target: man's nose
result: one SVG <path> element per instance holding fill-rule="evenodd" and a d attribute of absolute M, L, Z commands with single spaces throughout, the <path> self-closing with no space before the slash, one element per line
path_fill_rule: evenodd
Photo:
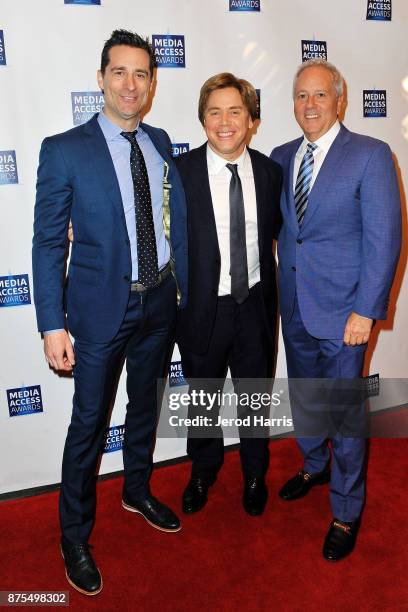
<path fill-rule="evenodd" d="M 136 86 L 135 78 L 133 74 L 128 74 L 126 78 L 125 84 L 128 89 L 130 90 L 134 90 Z"/>

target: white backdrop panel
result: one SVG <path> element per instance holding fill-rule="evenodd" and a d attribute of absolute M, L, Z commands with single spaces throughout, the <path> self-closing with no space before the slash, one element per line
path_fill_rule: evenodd
<path fill-rule="evenodd" d="M 206 78 L 218 72 L 229 71 L 249 80 L 261 91 L 261 122 L 250 144 L 268 155 L 273 147 L 299 135 L 299 129 L 293 118 L 291 99 L 292 76 L 301 59 L 301 39 L 327 41 L 328 56 L 343 72 L 347 81 L 348 99 L 345 122 L 349 129 L 386 140 L 396 155 L 402 177 L 406 176 L 408 168 L 408 86 L 407 45 L 408 5 L 406 0 L 394 0 L 392 22 L 366 21 L 367 0 L 262 0 L 260 13 L 228 12 L 228 0 L 158 0 L 151 2 L 136 0 L 101 0 L 101 6 L 65 5 L 63 0 L 0 0 L 0 28 L 4 34 L 7 64 L 0 67 L 0 151 L 16 150 L 19 184 L 0 184 L 0 276 L 28 274 L 31 282 L 31 243 L 36 171 L 41 140 L 48 135 L 72 128 L 71 92 L 97 91 L 96 70 L 99 65 L 101 48 L 113 29 L 123 27 L 146 35 L 171 33 L 185 35 L 186 69 L 159 69 L 153 106 L 146 118 L 148 123 L 166 128 L 173 142 L 198 146 L 205 140 L 197 116 L 198 91 Z M 63 444 L 71 412 L 72 380 L 59 378 L 48 369 L 43 357 L 41 340 L 37 332 L 33 304 L 20 307 L 0 308 L 2 363 L 0 374 L 0 493 L 59 482 Z M 408 297 L 405 271 L 406 235 L 404 252 L 393 294 L 393 316 L 390 322 L 379 326 L 367 369 L 384 377 L 405 377 L 408 370 L 408 351 L 405 331 L 408 325 Z M 6 390 L 40 384 L 44 412 L 10 418 Z M 387 118 L 363 119 L 362 89 L 385 89 L 387 93 Z M 156 447 L 155 461 L 185 455 L 185 440 L 159 439 Z M 111 421 L 118 425 L 124 422 L 126 395 L 122 376 Z M 101 474 L 122 468 L 121 452 L 103 455 Z M 277 375 L 286 375 L 284 348 L 280 340 Z M 180 359 L 176 348 L 174 360 Z"/>

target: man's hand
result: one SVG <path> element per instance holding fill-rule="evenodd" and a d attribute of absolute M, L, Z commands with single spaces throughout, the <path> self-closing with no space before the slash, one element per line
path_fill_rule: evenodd
<path fill-rule="evenodd" d="M 345 328 L 343 341 L 347 345 L 360 345 L 368 342 L 368 341 L 373 323 L 373 319 L 364 317 L 353 312 L 348 319 Z"/>
<path fill-rule="evenodd" d="M 69 222 L 68 234 L 68 238 L 71 243 L 73 242 L 74 238 L 73 232 L 72 221 Z"/>
<path fill-rule="evenodd" d="M 57 371 L 72 371 L 72 369 L 75 364 L 75 359 L 73 347 L 67 332 L 64 329 L 63 331 L 53 332 L 44 336 L 44 350 L 47 361 L 52 368 Z"/>

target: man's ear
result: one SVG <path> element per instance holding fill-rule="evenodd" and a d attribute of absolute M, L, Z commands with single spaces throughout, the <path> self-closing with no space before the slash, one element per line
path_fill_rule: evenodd
<path fill-rule="evenodd" d="M 337 104 L 337 115 L 338 117 L 341 113 L 341 111 L 343 106 L 344 100 L 344 96 L 342 95 L 338 97 Z"/>
<path fill-rule="evenodd" d="M 104 93 L 103 86 L 103 75 L 101 71 L 102 70 L 97 70 L 97 79 L 98 85 L 102 92 L 103 93 Z"/>

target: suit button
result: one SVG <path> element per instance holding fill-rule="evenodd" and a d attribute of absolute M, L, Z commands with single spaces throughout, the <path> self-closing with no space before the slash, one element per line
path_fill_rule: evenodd
<path fill-rule="evenodd" d="M 292 271 L 296 271 L 296 267 L 294 266 L 292 266 L 291 269 Z"/>
<path fill-rule="evenodd" d="M 125 244 L 128 246 L 130 246 L 130 240 L 129 239 L 125 239 Z"/>
<path fill-rule="evenodd" d="M 297 244 L 301 245 L 303 241 L 302 239 L 297 239 Z"/>
<path fill-rule="evenodd" d="M 125 281 L 126 282 L 130 282 L 130 276 L 126 275 L 123 277 L 124 282 Z"/>

